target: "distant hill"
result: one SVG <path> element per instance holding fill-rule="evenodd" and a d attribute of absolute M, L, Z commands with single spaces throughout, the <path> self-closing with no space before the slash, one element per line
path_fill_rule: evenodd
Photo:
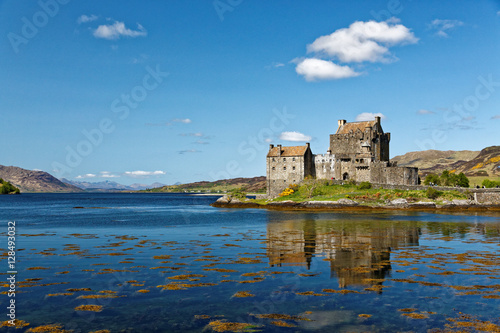
<path fill-rule="evenodd" d="M 0 177 L 18 187 L 23 192 L 80 192 L 83 190 L 70 184 L 64 183 L 46 172 L 40 171 L 34 171 L 12 166 L 4 166 L 0 165 Z"/>
<path fill-rule="evenodd" d="M 425 175 L 431 173 L 440 173 L 445 170 L 454 171 L 457 173 L 462 172 L 468 176 L 496 177 L 500 176 L 500 146 L 491 146 L 479 151 L 445 151 L 431 150 L 416 152 L 411 152 L 395 157 L 390 161 L 398 162 L 398 166 L 403 166 L 418 167 L 420 175 Z"/>
<path fill-rule="evenodd" d="M 158 183 L 154 183 L 150 185 L 144 184 L 135 183 L 130 185 L 125 185 L 109 180 L 98 182 L 73 181 L 64 178 L 60 180 L 62 181 L 88 191 L 97 191 L 101 192 L 108 191 L 132 191 L 149 189 L 159 187 L 165 186 L 165 184 Z"/>
<path fill-rule="evenodd" d="M 200 192 L 220 192 L 227 191 L 238 188 L 242 188 L 246 192 L 252 193 L 259 192 L 265 192 L 266 188 L 266 177 L 262 176 L 249 178 L 239 178 L 220 180 L 211 182 L 207 181 L 203 181 L 185 184 L 170 185 L 152 189 L 147 192 L 150 192 Z"/>

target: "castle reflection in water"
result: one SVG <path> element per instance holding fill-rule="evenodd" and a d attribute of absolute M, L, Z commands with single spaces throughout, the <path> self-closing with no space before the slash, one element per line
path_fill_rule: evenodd
<path fill-rule="evenodd" d="M 390 252 L 399 248 L 410 246 L 418 246 L 420 229 L 415 222 L 395 222 L 389 223 L 383 221 L 379 223 L 373 220 L 353 219 L 349 215 L 344 219 L 336 217 L 335 219 L 320 219 L 313 214 L 270 214 L 270 221 L 267 226 L 267 255 L 271 267 L 282 266 L 301 266 L 309 270 L 316 270 L 313 264 L 319 265 L 318 260 L 324 260 L 329 262 L 331 277 L 337 277 L 340 288 L 350 285 L 362 285 L 369 284 L 367 279 L 384 279 L 391 269 Z"/>

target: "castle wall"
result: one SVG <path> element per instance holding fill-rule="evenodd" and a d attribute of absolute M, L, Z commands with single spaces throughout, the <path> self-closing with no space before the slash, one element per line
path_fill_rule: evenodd
<path fill-rule="evenodd" d="M 311 150 L 308 148 L 303 156 L 291 156 L 271 157 L 267 157 L 266 169 L 267 191 L 268 196 L 274 197 L 278 195 L 291 184 L 298 184 L 308 176 L 313 176 L 314 172 L 314 165 L 313 156 Z"/>
<path fill-rule="evenodd" d="M 315 172 L 313 176 L 319 179 L 330 179 L 335 178 L 334 172 L 335 164 L 335 155 L 329 154 L 319 154 L 314 156 L 314 168 Z"/>

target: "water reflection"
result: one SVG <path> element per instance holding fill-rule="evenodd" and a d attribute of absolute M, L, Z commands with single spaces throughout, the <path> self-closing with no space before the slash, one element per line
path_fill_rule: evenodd
<path fill-rule="evenodd" d="M 374 283 L 366 283 L 367 279 L 384 279 L 391 269 L 390 256 L 391 251 L 404 247 L 419 245 L 420 228 L 416 222 L 398 222 L 390 223 L 384 222 L 336 220 L 320 220 L 312 218 L 299 219 L 298 218 L 270 222 L 267 226 L 267 254 L 270 267 L 293 266 L 299 266 L 311 271 L 314 256 L 330 263 L 330 277 L 337 277 L 339 284 L 341 288 L 351 285 L 365 285 Z"/>

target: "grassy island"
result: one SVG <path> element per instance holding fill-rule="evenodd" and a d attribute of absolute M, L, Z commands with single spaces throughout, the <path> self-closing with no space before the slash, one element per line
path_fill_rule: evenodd
<path fill-rule="evenodd" d="M 467 194 L 456 190 L 446 191 L 439 191 L 431 187 L 424 190 L 413 190 L 391 189 L 374 188 L 369 182 L 363 182 L 359 184 L 350 183 L 341 185 L 325 180 L 306 180 L 299 185 L 290 186 L 281 193 L 279 197 L 271 200 L 265 199 L 257 199 L 253 200 L 255 203 L 266 204 L 270 202 L 291 201 L 295 202 L 314 201 L 336 201 L 342 199 L 348 199 L 364 205 L 382 205 L 397 199 L 405 199 L 408 203 L 417 202 L 434 202 L 438 204 L 446 204 L 447 201 L 451 201 L 456 199 L 461 200 L 467 199 Z"/>

